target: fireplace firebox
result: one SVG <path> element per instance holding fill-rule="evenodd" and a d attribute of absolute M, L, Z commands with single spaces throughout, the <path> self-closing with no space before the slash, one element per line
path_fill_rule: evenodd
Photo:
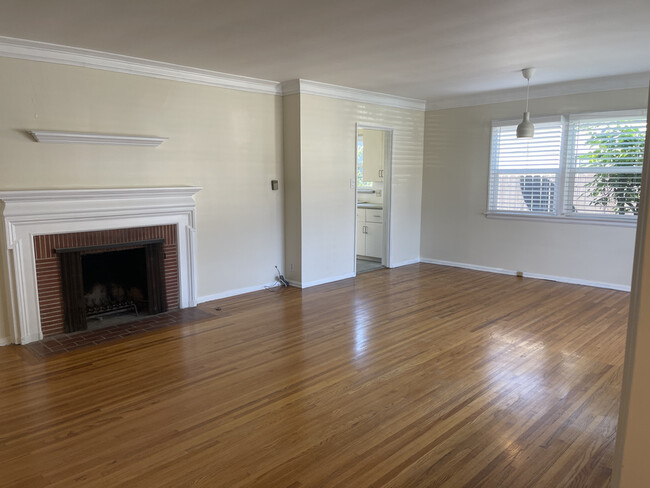
<path fill-rule="evenodd" d="M 125 312 L 156 314 L 167 310 L 165 289 L 163 239 L 129 242 L 119 244 L 58 249 L 54 250 L 61 257 L 61 272 L 65 322 L 64 332 L 73 332 L 87 329 L 89 318 Z"/>

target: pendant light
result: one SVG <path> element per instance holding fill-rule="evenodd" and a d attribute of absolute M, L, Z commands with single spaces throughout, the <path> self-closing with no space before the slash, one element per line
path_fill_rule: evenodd
<path fill-rule="evenodd" d="M 522 75 L 527 81 L 526 108 L 524 113 L 522 122 L 517 126 L 517 138 L 532 138 L 534 135 L 534 126 L 530 119 L 530 113 L 528 110 L 529 92 L 530 80 L 534 73 L 536 68 L 526 68 L 522 70 Z"/>

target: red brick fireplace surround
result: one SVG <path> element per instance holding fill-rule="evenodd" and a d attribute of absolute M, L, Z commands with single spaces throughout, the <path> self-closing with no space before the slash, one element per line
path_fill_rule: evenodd
<path fill-rule="evenodd" d="M 177 236 L 176 224 L 143 227 L 34 236 L 34 247 L 38 296 L 42 332 L 44 336 L 58 334 L 64 332 L 64 304 L 62 288 L 61 261 L 60 254 L 55 253 L 55 249 L 78 248 L 93 246 L 106 246 L 107 250 L 112 245 L 134 243 L 157 239 L 163 239 L 165 292 L 168 311 L 180 308 Z"/>

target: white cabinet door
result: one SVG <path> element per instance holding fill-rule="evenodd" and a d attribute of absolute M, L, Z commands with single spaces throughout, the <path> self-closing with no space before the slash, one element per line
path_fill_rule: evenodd
<path fill-rule="evenodd" d="M 383 210 L 373 209 L 366 209 L 365 221 L 370 222 L 376 222 L 380 223 L 383 222 Z"/>
<path fill-rule="evenodd" d="M 365 221 L 366 209 L 357 209 L 357 224 L 356 229 L 357 251 L 357 255 L 365 255 L 366 249 L 366 235 L 364 231 L 365 229 Z"/>
<path fill-rule="evenodd" d="M 384 161 L 384 131 L 368 129 L 363 129 L 363 181 L 370 182 L 383 181 Z"/>
<path fill-rule="evenodd" d="M 371 222 L 366 221 L 365 225 L 366 237 L 365 255 L 371 257 L 382 258 L 383 250 L 383 223 Z"/>

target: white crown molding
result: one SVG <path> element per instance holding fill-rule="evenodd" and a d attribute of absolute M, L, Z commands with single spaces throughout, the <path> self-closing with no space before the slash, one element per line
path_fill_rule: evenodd
<path fill-rule="evenodd" d="M 300 94 L 301 83 L 302 79 L 294 79 L 292 80 L 285 81 L 281 83 L 281 90 L 283 95 L 289 95 Z"/>
<path fill-rule="evenodd" d="M 473 106 L 522 100 L 524 91 L 520 88 L 456 96 L 426 101 L 301 79 L 280 82 L 260 79 L 110 53 L 42 42 L 0 36 L 0 57 L 5 57 L 90 68 L 162 79 L 272 95 L 310 94 L 363 103 L 423 111 Z M 599 78 L 544 85 L 532 86 L 530 99 L 632 88 L 647 88 L 650 77 L 650 72 L 627 75 Z"/>
<path fill-rule="evenodd" d="M 634 74 L 573 81 L 535 86 L 531 85 L 531 94 L 530 99 L 536 99 L 556 96 L 573 95 L 585 93 L 601 92 L 624 89 L 637 88 L 647 88 L 650 82 L 650 73 L 638 73 Z M 426 101 L 426 111 L 483 105 L 523 100 L 525 92 L 522 88 L 504 90 L 471 94 Z"/>
<path fill-rule="evenodd" d="M 34 130 L 29 130 L 28 132 L 38 143 L 76 143 L 102 145 L 121 145 L 134 146 L 157 147 L 164 142 L 168 138 L 103 134 L 74 132 L 65 132 Z"/>
<path fill-rule="evenodd" d="M 36 278 L 36 268 L 33 236 L 76 232 L 81 232 L 160 225 L 176 225 L 178 253 L 180 307 L 184 308 L 195 306 L 197 302 L 195 227 L 196 223 L 194 195 L 202 188 L 198 187 L 154 188 L 2 191 L 0 197 L 3 207 L 4 238 L 9 282 L 11 331 L 10 342 L 23 344 L 41 339 L 42 335 Z"/>
<path fill-rule="evenodd" d="M 287 95 L 298 93 L 317 95 L 363 103 L 370 103 L 385 106 L 425 111 L 425 101 L 306 80 L 291 80 L 284 83 L 161 62 L 128 56 L 86 49 L 28 40 L 0 36 L 0 57 L 5 57 L 75 66 L 170 80 L 273 95 Z"/>
<path fill-rule="evenodd" d="M 367 103 L 390 107 L 415 110 L 424 111 L 426 103 L 424 100 L 403 97 L 358 89 L 301 79 L 287 81 L 282 83 L 282 91 L 284 95 L 299 94 L 304 94 L 321 96 L 363 103 Z"/>
<path fill-rule="evenodd" d="M 219 87 L 245 91 L 277 95 L 281 95 L 279 82 L 201 69 L 93 50 L 0 36 L 0 56 L 26 60 L 46 62 L 104 70 L 143 76 Z"/>

